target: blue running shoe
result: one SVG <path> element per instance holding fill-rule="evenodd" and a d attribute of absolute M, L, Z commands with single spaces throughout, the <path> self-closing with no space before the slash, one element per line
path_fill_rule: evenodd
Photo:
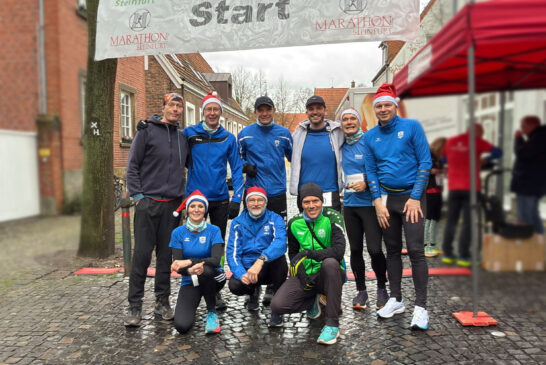
<path fill-rule="evenodd" d="M 210 311 L 207 313 L 205 329 L 205 334 L 220 333 L 221 329 L 220 328 L 218 317 L 216 313 L 217 312 Z"/>
<path fill-rule="evenodd" d="M 319 337 L 316 342 L 320 344 L 324 344 L 328 345 L 336 343 L 340 333 L 338 327 L 334 327 L 326 325 L 323 328 Z"/>
<path fill-rule="evenodd" d="M 313 305 L 306 313 L 307 313 L 307 317 L 311 319 L 316 319 L 320 317 L 321 313 L 321 311 L 319 303 L 319 296 L 317 295 L 314 300 Z"/>

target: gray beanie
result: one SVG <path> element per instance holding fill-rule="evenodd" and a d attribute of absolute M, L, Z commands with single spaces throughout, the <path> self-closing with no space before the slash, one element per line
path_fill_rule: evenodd
<path fill-rule="evenodd" d="M 304 184 L 299 191 L 299 194 L 300 204 L 305 197 L 312 196 L 318 197 L 322 202 L 324 202 L 322 189 L 317 184 L 313 182 L 309 182 L 309 183 Z"/>

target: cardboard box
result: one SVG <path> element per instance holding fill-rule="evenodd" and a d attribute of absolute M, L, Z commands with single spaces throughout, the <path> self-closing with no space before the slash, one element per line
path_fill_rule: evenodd
<path fill-rule="evenodd" d="M 508 239 L 495 234 L 485 234 L 482 249 L 482 267 L 488 271 L 495 272 L 507 272 L 540 271 L 544 271 L 545 255 L 545 250 L 544 235 L 535 235 L 527 239 Z"/>

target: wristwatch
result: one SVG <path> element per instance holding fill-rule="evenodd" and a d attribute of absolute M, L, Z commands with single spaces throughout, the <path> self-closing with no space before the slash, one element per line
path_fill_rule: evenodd
<path fill-rule="evenodd" d="M 264 255 L 260 255 L 258 259 L 263 261 L 264 263 L 268 261 L 267 257 Z"/>

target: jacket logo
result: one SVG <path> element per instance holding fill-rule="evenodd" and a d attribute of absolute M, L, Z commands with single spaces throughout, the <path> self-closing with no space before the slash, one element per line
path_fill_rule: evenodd
<path fill-rule="evenodd" d="M 271 227 L 267 226 L 264 226 L 264 235 L 269 235 L 270 230 L 268 229 Z"/>
<path fill-rule="evenodd" d="M 299 235 L 303 235 L 306 233 L 299 231 L 295 233 Z"/>
<path fill-rule="evenodd" d="M 404 131 L 399 131 L 398 134 L 398 138 L 401 139 L 402 139 L 404 135 Z"/>
<path fill-rule="evenodd" d="M 275 140 L 274 142 L 276 147 L 279 147 L 280 143 L 280 141 L 279 140 Z"/>
<path fill-rule="evenodd" d="M 375 140 L 375 142 L 380 142 L 381 140 L 380 136 L 379 138 L 378 136 Z"/>
<path fill-rule="evenodd" d="M 318 236 L 322 238 L 324 238 L 326 234 L 325 235 L 325 230 L 323 229 L 319 229 L 317 233 Z"/>
<path fill-rule="evenodd" d="M 200 236 L 199 238 L 199 242 L 203 244 L 206 243 L 206 236 Z"/>
<path fill-rule="evenodd" d="M 355 159 L 363 159 L 363 155 L 361 154 L 356 154 L 354 155 Z"/>
<path fill-rule="evenodd" d="M 184 240 L 184 242 L 189 242 L 190 241 L 189 237 L 186 237 Z"/>

